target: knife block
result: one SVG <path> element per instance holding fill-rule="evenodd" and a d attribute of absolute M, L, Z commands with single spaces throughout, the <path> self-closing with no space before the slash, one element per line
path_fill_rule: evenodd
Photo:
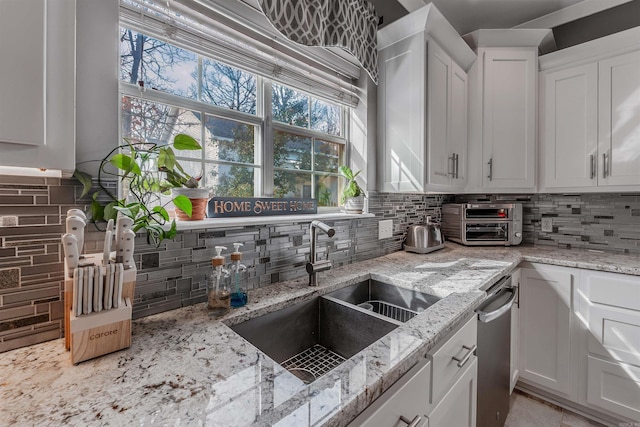
<path fill-rule="evenodd" d="M 65 330 L 65 348 L 71 351 L 71 359 L 74 364 L 106 354 L 130 347 L 131 343 L 131 329 L 132 305 L 137 271 L 135 267 L 124 271 L 122 298 L 118 308 L 96 312 L 76 317 L 72 310 L 73 292 L 73 279 L 69 278 L 67 269 L 65 264 L 64 312 Z M 85 255 L 83 262 L 102 263 L 102 254 Z"/>

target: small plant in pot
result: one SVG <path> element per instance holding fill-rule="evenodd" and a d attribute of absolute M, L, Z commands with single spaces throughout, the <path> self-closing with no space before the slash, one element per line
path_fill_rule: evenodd
<path fill-rule="evenodd" d="M 356 181 L 356 177 L 362 172 L 360 171 L 354 173 L 349 166 L 341 166 L 339 169 L 340 174 L 348 180 L 348 181 L 342 192 L 340 200 L 341 204 L 343 204 L 346 212 L 360 214 L 363 212 L 364 204 L 364 190 L 360 187 Z"/>
<path fill-rule="evenodd" d="M 101 162 L 97 179 L 100 190 L 93 193 L 93 201 L 91 205 L 91 217 L 94 222 L 116 218 L 118 212 L 134 220 L 133 231 L 144 229 L 147 233 L 147 240 L 158 246 L 162 240 L 175 237 L 177 230 L 175 220 L 171 219 L 166 208 L 169 203 L 174 203 L 179 218 L 194 219 L 203 219 L 209 194 L 209 189 L 198 188 L 200 177 L 190 176 L 175 157 L 174 150 L 201 150 L 201 146 L 194 138 L 185 134 L 177 134 L 172 144 L 162 145 L 125 138 L 125 143 L 113 149 Z M 105 185 L 106 176 L 117 176 L 124 187 L 125 199 L 118 199 Z M 84 186 L 82 197 L 91 191 L 93 182 L 90 175 L 76 170 L 74 175 Z M 97 200 L 101 191 L 108 196 L 110 202 L 103 206 Z M 162 194 L 167 195 L 172 194 L 171 200 L 163 203 Z M 164 226 L 168 223 L 172 223 L 169 229 Z"/>

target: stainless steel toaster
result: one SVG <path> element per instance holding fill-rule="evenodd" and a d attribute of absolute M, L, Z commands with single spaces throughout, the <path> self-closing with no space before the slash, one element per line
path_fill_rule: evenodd
<path fill-rule="evenodd" d="M 430 222 L 427 218 L 427 223 L 422 225 L 412 225 L 408 227 L 404 243 L 404 251 L 413 252 L 423 254 L 444 248 L 444 239 L 439 224 Z"/>

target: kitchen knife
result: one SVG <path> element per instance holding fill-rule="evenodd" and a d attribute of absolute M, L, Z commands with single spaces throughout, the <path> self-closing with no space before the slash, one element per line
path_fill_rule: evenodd
<path fill-rule="evenodd" d="M 83 268 L 76 268 L 74 271 L 74 278 L 73 301 L 73 311 L 76 317 L 80 316 L 82 313 L 82 300 L 83 296 L 82 294 L 83 290 L 84 276 Z"/>
<path fill-rule="evenodd" d="M 63 248 L 65 257 L 65 261 L 69 277 L 73 277 L 74 271 L 78 266 L 79 261 L 78 242 L 74 234 L 67 233 L 62 236 Z"/>
<path fill-rule="evenodd" d="M 115 264 L 106 264 L 106 273 L 104 290 L 103 299 L 103 309 L 108 310 L 112 308 L 113 294 L 114 274 L 115 268 Z"/>
<path fill-rule="evenodd" d="M 100 265 L 96 265 L 94 272 L 93 293 L 93 306 L 92 308 L 94 312 L 98 312 L 102 311 L 103 281 L 103 277 L 104 267 Z"/>
<path fill-rule="evenodd" d="M 124 231 L 129 230 L 132 228 L 134 221 L 130 217 L 120 216 L 116 222 L 116 236 L 115 240 L 116 250 L 116 262 L 122 262 L 124 255 L 124 250 L 122 246 L 122 240 L 124 235 Z"/>
<path fill-rule="evenodd" d="M 84 269 L 83 292 L 83 314 L 89 314 L 92 312 L 93 294 L 94 268 L 90 266 Z"/>
<path fill-rule="evenodd" d="M 77 241 L 78 253 L 81 254 L 83 253 L 84 239 L 84 229 L 86 224 L 82 218 L 77 216 L 72 216 L 66 218 L 66 232 L 72 234 L 76 237 Z"/>
<path fill-rule="evenodd" d="M 67 217 L 76 216 L 81 217 L 86 224 L 87 221 L 87 217 L 83 210 L 73 208 L 75 209 L 69 209 L 67 212 Z"/>
<path fill-rule="evenodd" d="M 124 267 L 122 263 L 116 263 L 115 266 L 114 282 L 113 303 L 113 308 L 117 308 L 120 306 L 120 302 L 122 297 L 122 291 L 124 274 Z"/>
<path fill-rule="evenodd" d="M 110 260 L 110 256 L 112 243 L 113 239 L 112 238 L 112 231 L 108 229 L 105 233 L 105 237 L 103 251 L 103 265 L 105 265 L 109 264 Z"/>
<path fill-rule="evenodd" d="M 109 219 L 106 227 L 106 231 L 111 231 L 113 235 L 114 229 L 114 221 L 113 219 Z"/>
<path fill-rule="evenodd" d="M 134 261 L 133 257 L 135 241 L 136 234 L 132 229 L 128 229 L 123 232 L 123 236 L 121 242 L 121 246 L 120 250 L 122 251 L 122 261 L 124 269 L 131 269 L 134 265 Z"/>

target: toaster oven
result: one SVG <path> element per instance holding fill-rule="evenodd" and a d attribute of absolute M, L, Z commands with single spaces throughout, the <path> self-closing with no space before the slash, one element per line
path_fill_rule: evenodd
<path fill-rule="evenodd" d="M 522 240 L 522 205 L 515 203 L 496 204 L 492 203 L 467 203 L 465 204 L 444 204 L 442 208 L 442 231 L 448 240 L 471 246 L 494 245 L 502 245 L 507 246 L 520 244 Z"/>

